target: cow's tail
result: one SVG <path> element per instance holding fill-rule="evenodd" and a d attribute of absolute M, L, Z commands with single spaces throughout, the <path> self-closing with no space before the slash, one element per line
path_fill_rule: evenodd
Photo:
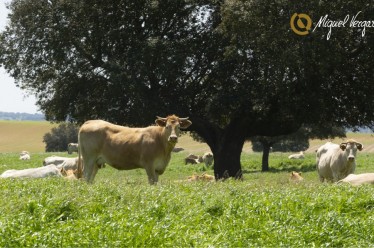
<path fill-rule="evenodd" d="M 80 138 L 80 134 L 78 134 L 78 166 L 77 175 L 76 175 L 78 179 L 83 178 L 83 166 L 82 151 L 81 153 L 82 148 Z"/>

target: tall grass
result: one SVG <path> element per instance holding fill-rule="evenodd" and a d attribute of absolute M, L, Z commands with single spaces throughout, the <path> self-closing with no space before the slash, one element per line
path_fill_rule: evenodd
<path fill-rule="evenodd" d="M 0 180 L 0 247 L 314 247 L 369 247 L 374 243 L 374 188 L 370 185 L 354 187 L 348 185 L 322 184 L 318 181 L 314 163 L 314 155 L 308 154 L 305 160 L 296 161 L 287 159 L 287 154 L 276 153 L 271 155 L 270 160 L 271 172 L 260 173 L 260 154 L 243 154 L 242 161 L 244 172 L 244 181 L 231 180 L 211 183 L 182 181 L 190 174 L 206 172 L 213 175 L 213 170 L 202 165 L 184 165 L 183 159 L 186 154 L 179 153 L 173 155 L 169 166 L 157 186 L 149 186 L 144 170 L 118 171 L 108 167 L 99 171 L 94 184 L 90 185 L 80 181 L 69 181 L 59 178 L 21 180 L 7 179 Z M 18 161 L 18 154 L 1 154 L 0 159 L 0 173 L 7 169 L 33 167 L 40 166 L 42 159 L 50 154 L 35 154 L 30 162 Z M 358 154 L 358 172 L 373 171 L 374 156 L 370 154 Z M 289 172 L 293 170 L 302 171 L 305 179 L 302 183 L 289 182 Z"/>

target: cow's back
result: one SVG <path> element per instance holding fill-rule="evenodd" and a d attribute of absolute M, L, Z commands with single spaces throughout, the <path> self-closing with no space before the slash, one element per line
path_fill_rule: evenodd
<path fill-rule="evenodd" d="M 116 129 L 113 124 L 100 120 L 91 120 L 86 122 L 81 126 L 81 127 L 79 131 L 79 142 L 80 150 L 81 148 L 83 153 L 84 151 L 85 150 L 98 151 L 102 148 L 104 141 L 105 143 L 106 138 L 111 131 Z"/>

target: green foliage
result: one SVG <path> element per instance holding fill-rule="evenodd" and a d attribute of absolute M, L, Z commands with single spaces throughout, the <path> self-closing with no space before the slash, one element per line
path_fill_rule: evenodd
<path fill-rule="evenodd" d="M 265 146 L 272 147 L 272 151 L 277 152 L 294 152 L 303 151 L 309 148 L 309 140 L 319 138 L 317 139 L 322 139 L 340 137 L 346 137 L 346 132 L 344 128 L 333 126 L 329 126 L 327 123 L 323 126 L 312 126 L 308 127 L 304 126 L 295 132 L 290 134 L 272 137 L 257 136 L 250 138 L 253 146 L 253 151 L 258 152 L 262 152 Z"/>
<path fill-rule="evenodd" d="M 31 179 L 0 179 L 0 189 L 2 196 L 0 203 L 0 247 L 191 247 L 315 247 L 368 247 L 373 243 L 374 214 L 373 191 L 371 185 L 356 187 L 347 185 L 325 184 L 319 183 L 314 164 L 314 154 L 307 154 L 305 161 L 288 161 L 287 154 L 274 153 L 270 162 L 275 171 L 264 173 L 258 172 L 261 166 L 261 154 L 242 154 L 242 164 L 246 170 L 243 181 L 229 180 L 222 182 L 209 183 L 180 181 L 195 172 L 197 168 L 183 163 L 184 154 L 174 154 L 169 165 L 158 186 L 148 186 L 145 170 L 117 171 L 109 167 L 99 170 L 95 183 L 90 185 L 80 181 L 67 181 L 61 178 Z M 36 159 L 28 164 L 18 160 L 18 154 L 0 154 L 0 173 L 7 169 L 38 166 L 43 157 L 51 155 L 46 153 L 31 156 Z M 374 158 L 372 154 L 360 153 L 357 158 L 358 173 L 373 170 Z M 304 182 L 296 184 L 289 181 L 289 171 L 296 168 L 303 171 Z"/>
<path fill-rule="evenodd" d="M 289 139 L 285 138 L 284 139 L 275 140 L 274 138 L 274 144 L 271 144 L 272 151 L 277 152 L 281 151 L 282 152 L 290 152 L 303 151 L 309 148 L 309 139 L 303 140 L 288 138 Z M 262 152 L 263 150 L 263 144 L 261 141 L 257 141 L 254 139 L 256 138 L 252 139 L 252 147 L 253 151 L 258 152 Z"/>
<path fill-rule="evenodd" d="M 69 143 L 77 143 L 78 139 L 78 134 L 79 128 L 76 124 L 72 123 L 62 123 L 57 127 L 52 128 L 51 132 L 47 133 L 43 136 L 43 142 L 46 143 L 46 152 L 66 151 Z"/>

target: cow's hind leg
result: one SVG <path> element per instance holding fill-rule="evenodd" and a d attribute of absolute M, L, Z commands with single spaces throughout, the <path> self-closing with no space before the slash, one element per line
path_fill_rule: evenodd
<path fill-rule="evenodd" d="M 96 174 L 98 170 L 98 165 L 96 163 L 96 159 L 88 159 L 88 161 L 84 163 L 84 167 L 83 172 L 84 178 L 88 183 L 92 183 Z"/>

